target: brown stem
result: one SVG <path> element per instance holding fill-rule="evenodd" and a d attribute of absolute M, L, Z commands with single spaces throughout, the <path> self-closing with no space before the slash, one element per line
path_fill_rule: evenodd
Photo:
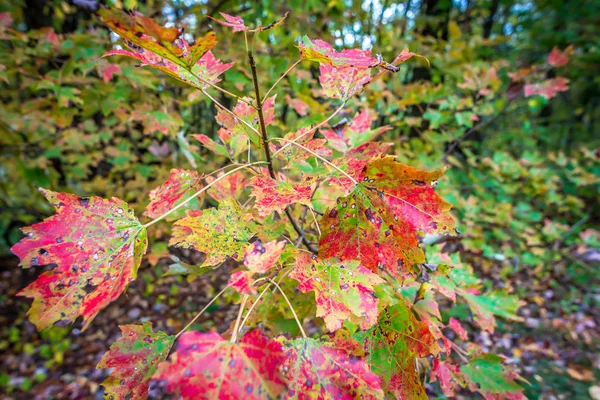
<path fill-rule="evenodd" d="M 271 154 L 270 152 L 268 138 L 263 114 L 262 103 L 258 81 L 255 61 L 252 53 L 249 49 L 247 53 L 251 70 L 255 92 L 256 103 L 259 120 L 259 126 L 266 159 L 268 168 L 269 174 L 272 179 L 277 180 L 277 177 L 274 170 Z M 317 253 L 317 249 L 311 244 L 305 236 L 304 232 L 294 219 L 288 206 L 286 207 L 285 212 L 294 229 L 301 238 L 305 246 L 313 253 Z"/>

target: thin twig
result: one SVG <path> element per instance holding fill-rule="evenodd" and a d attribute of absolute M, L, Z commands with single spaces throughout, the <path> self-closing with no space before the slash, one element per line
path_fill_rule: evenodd
<path fill-rule="evenodd" d="M 251 313 L 262 297 L 270 287 L 273 284 L 269 283 L 268 283 L 264 290 L 261 292 L 255 301 L 248 310 L 247 314 L 246 315 L 239 326 L 238 333 L 242 330 L 245 324 Z"/>
<path fill-rule="evenodd" d="M 248 295 L 244 295 L 242 299 L 238 313 L 238 315 L 235 323 L 234 328 L 231 339 L 230 338 L 231 343 L 235 343 L 237 339 L 237 337 L 239 326 L 245 305 L 249 297 Z"/>
<path fill-rule="evenodd" d="M 297 323 L 303 337 L 307 339 L 307 336 L 291 303 L 286 295 L 279 285 L 279 284 L 272 280 L 268 280 L 271 281 L 269 282 L 275 285 L 282 295 L 287 303 Z"/>
<path fill-rule="evenodd" d="M 275 88 L 282 79 L 293 69 L 300 63 L 301 63 L 302 59 L 299 59 L 286 70 L 277 80 L 267 92 L 264 96 L 262 101 L 264 102 L 268 97 L 268 96 Z"/>
<path fill-rule="evenodd" d="M 228 287 L 227 286 L 221 290 L 193 319 L 179 332 L 175 335 L 175 340 L 181 336 L 203 313 L 223 294 Z"/>

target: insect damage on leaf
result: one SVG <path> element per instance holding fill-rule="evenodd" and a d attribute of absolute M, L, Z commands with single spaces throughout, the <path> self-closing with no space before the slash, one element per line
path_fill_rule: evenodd
<path fill-rule="evenodd" d="M 149 195 L 151 201 L 144 212 L 145 215 L 151 218 L 155 218 L 169 211 L 174 207 L 179 204 L 181 200 L 185 200 L 191 196 L 195 192 L 199 190 L 201 177 L 196 171 L 179 169 L 171 169 L 169 178 L 160 186 L 150 192 Z"/>
<path fill-rule="evenodd" d="M 246 217 L 238 203 L 233 198 L 227 198 L 220 202 L 218 209 L 208 209 L 201 212 L 189 212 L 187 216 L 174 224 L 170 245 L 183 248 L 191 248 L 206 253 L 207 257 L 203 265 L 211 266 L 219 264 L 229 257 L 235 260 L 241 260 L 245 250 L 246 242 L 253 236 L 246 226 Z"/>
<path fill-rule="evenodd" d="M 184 399 L 267 399 L 277 398 L 284 391 L 286 382 L 279 368 L 285 360 L 284 348 L 279 342 L 269 339 L 257 329 L 244 335 L 238 343 L 231 343 L 215 332 L 202 333 L 195 331 L 185 332 L 179 339 L 176 351 L 164 362 L 160 364 L 154 378 L 165 381 L 168 391 L 178 394 Z"/>
<path fill-rule="evenodd" d="M 165 360 L 173 344 L 175 338 L 162 332 L 153 332 L 151 323 L 147 322 L 141 325 L 126 325 L 120 326 L 122 336 L 112 344 L 109 351 L 105 353 L 96 368 L 112 368 L 112 371 L 102 384 L 106 389 L 107 398 L 112 398 L 116 400 L 129 398 L 138 399 L 147 398 L 150 379 L 160 362 Z"/>
<path fill-rule="evenodd" d="M 365 353 L 361 346 L 344 331 L 339 331 L 319 339 L 306 338 L 283 342 L 287 350 L 285 363 L 283 369 L 289 382 L 284 399 L 363 399 L 368 400 L 385 398 L 380 385 L 380 378 L 372 372 L 364 357 Z"/>
<path fill-rule="evenodd" d="M 449 212 L 451 206 L 437 195 L 433 188 L 444 171 L 425 172 L 396 162 L 392 155 L 369 163 L 363 172 L 363 179 L 348 196 L 337 199 L 337 205 L 326 212 L 320 222 L 322 234 L 319 244 L 319 254 L 320 258 L 338 257 L 344 260 L 358 260 L 364 266 L 377 273 L 386 272 L 401 280 L 413 274 L 412 265 L 425 262 L 425 255 L 419 246 L 418 233 L 449 234 L 454 232 L 454 221 Z"/>
<path fill-rule="evenodd" d="M 360 265 L 357 261 L 345 262 L 340 262 L 335 259 L 325 260 L 313 259 L 309 254 L 301 253 L 297 258 L 295 269 L 290 273 L 291 277 L 299 282 L 298 289 L 303 292 L 314 291 L 317 304 L 317 316 L 324 318 L 327 328 L 331 331 L 335 331 L 341 328 L 344 321 L 349 320 L 360 325 L 364 330 L 377 323 L 377 319 L 379 314 L 378 305 L 379 300 L 374 296 L 373 287 L 385 281 Z"/>
<path fill-rule="evenodd" d="M 56 264 L 55 268 L 42 274 L 37 280 L 17 294 L 35 299 L 28 313 L 31 320 L 40 330 L 50 327 L 56 322 L 72 322 L 79 316 L 83 316 L 85 329 L 100 310 L 119 297 L 129 283 L 136 278 L 141 259 L 147 248 L 146 229 L 142 226 L 126 203 L 116 197 L 108 200 L 97 197 L 83 197 L 40 189 L 49 202 L 56 208 L 57 213 L 42 222 L 22 229 L 25 237 L 10 250 L 21 259 L 21 265 L 25 268 L 52 264 Z"/>

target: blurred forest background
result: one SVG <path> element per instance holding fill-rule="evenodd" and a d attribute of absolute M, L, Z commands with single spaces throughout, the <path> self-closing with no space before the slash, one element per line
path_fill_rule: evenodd
<path fill-rule="evenodd" d="M 237 61 L 225 74 L 222 86 L 237 93 L 253 93 L 242 42 L 206 17 L 226 12 L 257 23 L 268 23 L 289 11 L 289 16 L 278 32 L 265 32 L 255 47 L 261 80 L 267 87 L 298 58 L 297 41 L 304 34 L 344 47 L 370 48 L 392 60 L 404 46 L 427 57 L 431 65 L 415 57 L 390 79 L 379 81 L 361 97 L 351 101 L 343 117 L 351 117 L 366 105 L 380 116 L 377 123 L 394 127 L 383 134 L 400 161 L 426 170 L 450 166 L 438 190 L 453 206 L 462 237 L 444 243 L 445 250 L 459 252 L 491 289 L 503 288 L 522 298 L 521 321 L 501 321 L 494 334 L 477 334 L 476 343 L 506 357 L 529 382 L 524 393 L 530 398 L 557 399 L 600 399 L 600 295 L 598 271 L 600 260 L 599 199 L 600 175 L 600 28 L 600 4 L 595 0 L 566 1 L 552 0 L 285 0 L 230 1 L 226 0 L 124 0 L 116 6 L 139 10 L 161 22 L 180 25 L 193 37 L 214 28 L 220 42 L 214 54 L 225 62 Z M 169 254 L 163 241 L 153 246 L 136 282 L 83 333 L 76 327 L 54 327 L 39 334 L 24 316 L 30 302 L 14 294 L 40 274 L 32 269 L 22 270 L 8 248 L 21 238 L 20 227 L 37 222 L 53 212 L 35 186 L 84 195 L 117 196 L 143 211 L 148 192 L 166 179 L 172 166 L 210 172 L 224 163 L 188 136 L 199 132 L 216 139 L 215 107 L 195 90 L 159 73 L 135 66 L 131 59 L 99 57 L 117 41 L 87 9 L 95 1 L 15 0 L 0 4 L 0 292 L 1 393 L 18 398 L 99 398 L 105 371 L 93 369 L 119 331 L 116 325 L 151 319 L 156 326 L 179 326 L 212 296 L 215 276 L 190 282 L 179 276 L 163 276 L 167 269 L 185 261 Z M 330 103 L 315 100 L 311 93 L 319 88 L 315 69 L 306 64 L 283 81 L 277 92 L 281 100 L 276 111 L 280 127 L 318 123 L 332 111 Z M 234 310 L 216 306 L 200 320 L 203 327 L 221 329 Z M 569 62 L 551 67 L 547 58 L 554 47 L 568 54 Z M 448 313 L 468 320 L 468 310 L 458 303 Z M 431 397 L 443 397 L 437 383 L 426 386 Z M 554 86 L 558 76 L 568 79 L 567 88 Z M 526 84 L 534 85 L 542 95 L 524 91 Z M 233 106 L 231 100 L 216 94 L 225 106 Z"/>

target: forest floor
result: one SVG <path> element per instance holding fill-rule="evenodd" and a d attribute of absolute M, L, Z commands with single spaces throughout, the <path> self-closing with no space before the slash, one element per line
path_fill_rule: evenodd
<path fill-rule="evenodd" d="M 32 399 L 101 399 L 103 391 L 100 385 L 109 371 L 94 369 L 97 363 L 113 341 L 120 336 L 119 325 L 151 321 L 155 328 L 171 334 L 178 332 L 225 284 L 231 268 L 226 266 L 207 276 L 188 282 L 180 277 L 171 276 L 159 278 L 173 261 L 162 259 L 153 267 L 142 266 L 137 280 L 131 284 L 127 292 L 101 312 L 83 333 L 79 322 L 72 327 L 54 327 L 40 334 L 25 316 L 30 300 L 15 296 L 18 290 L 34 280 L 40 271 L 18 269 L 16 257 L 9 256 L 0 260 L 1 275 L 0 286 L 0 336 L 1 356 L 0 393 L 3 399 L 21 399 L 26 396 Z M 511 277 L 513 284 L 527 287 L 526 305 L 520 310 L 523 322 L 501 322 L 493 334 L 470 331 L 479 345 L 506 357 L 509 362 L 514 363 L 529 385 L 525 384 L 527 397 L 531 399 L 588 399 L 599 400 L 600 382 L 600 311 L 583 300 L 580 305 L 556 297 L 566 293 L 535 284 L 527 273 L 522 272 Z M 220 305 L 217 301 L 197 322 L 196 329 L 226 331 L 237 312 L 237 306 Z M 426 384 L 431 397 L 439 396 L 439 386 Z M 591 287 L 587 294 L 593 296 L 598 305 L 598 288 Z M 549 302 L 560 306 L 555 310 L 546 308 Z M 476 398 L 479 396 L 465 393 L 461 398 Z M 494 273 L 488 271 L 486 278 L 495 279 Z M 158 398 L 163 396 L 151 391 L 151 397 Z"/>

